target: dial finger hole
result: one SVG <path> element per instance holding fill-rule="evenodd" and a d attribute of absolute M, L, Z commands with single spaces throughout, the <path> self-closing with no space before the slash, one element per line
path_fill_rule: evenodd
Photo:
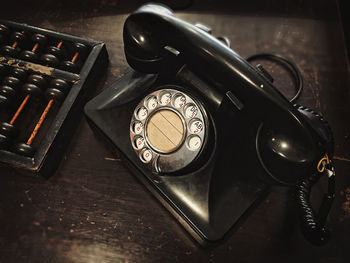
<path fill-rule="evenodd" d="M 188 147 L 191 151 L 195 151 L 199 149 L 200 148 L 202 144 L 201 140 L 202 139 L 198 136 L 193 135 L 189 137 L 187 141 L 187 145 Z"/>
<path fill-rule="evenodd" d="M 161 94 L 160 92 L 159 100 L 160 104 L 164 106 L 169 104 L 171 100 L 171 93 L 169 92 L 162 92 Z"/>
<path fill-rule="evenodd" d="M 174 96 L 174 100 L 173 103 L 175 108 L 179 109 L 183 107 L 185 105 L 186 101 L 186 97 L 182 94 L 178 94 Z"/>
<path fill-rule="evenodd" d="M 143 130 L 143 124 L 140 122 L 135 122 L 134 124 L 133 122 L 132 128 L 132 132 L 136 134 L 141 134 Z"/>
<path fill-rule="evenodd" d="M 158 104 L 157 98 L 154 96 L 149 97 L 146 101 L 146 107 L 150 110 L 152 110 L 156 108 Z"/>
<path fill-rule="evenodd" d="M 186 104 L 184 108 L 184 113 L 186 118 L 192 119 L 193 118 L 197 115 L 198 111 L 197 107 L 194 104 L 190 103 L 191 104 Z"/>
<path fill-rule="evenodd" d="M 147 115 L 148 117 L 148 112 L 146 108 L 144 107 L 140 107 L 136 112 L 136 116 L 139 120 L 143 120 L 146 119 Z"/>
<path fill-rule="evenodd" d="M 152 159 L 152 155 L 153 157 L 151 150 L 146 148 L 141 152 L 140 157 L 141 161 L 145 162 L 143 163 L 149 163 Z"/>
<path fill-rule="evenodd" d="M 189 124 L 189 129 L 191 133 L 195 134 L 199 134 L 203 129 L 203 125 L 202 121 L 201 121 L 198 119 L 193 119 Z"/>
<path fill-rule="evenodd" d="M 134 148 L 138 149 L 138 150 L 142 149 L 145 145 L 145 142 L 143 137 L 139 136 L 140 137 L 136 137 L 134 140 Z"/>

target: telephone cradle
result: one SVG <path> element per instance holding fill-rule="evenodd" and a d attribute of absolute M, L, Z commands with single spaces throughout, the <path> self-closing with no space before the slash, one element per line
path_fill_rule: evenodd
<path fill-rule="evenodd" d="M 125 21 L 123 34 L 126 59 L 133 70 L 127 73 L 85 106 L 85 114 L 90 125 L 146 186 L 201 245 L 213 244 L 226 239 L 240 222 L 268 191 L 272 183 L 304 186 L 304 210 L 309 209 L 308 195 L 313 181 L 305 186 L 305 181 L 312 175 L 327 171 L 334 179 L 334 169 L 329 165 L 333 152 L 333 138 L 329 127 L 321 117 L 304 107 L 297 107 L 287 100 L 273 85 L 265 71 L 253 66 L 217 39 L 200 28 L 179 19 L 166 6 L 155 4 L 146 4 L 130 15 Z M 313 231 L 324 241 L 329 237 L 323 224 L 315 224 Z M 328 210 L 333 199 L 328 197 Z"/>

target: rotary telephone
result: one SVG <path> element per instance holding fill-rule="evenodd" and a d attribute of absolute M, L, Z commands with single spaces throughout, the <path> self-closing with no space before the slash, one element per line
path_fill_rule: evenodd
<path fill-rule="evenodd" d="M 324 244 L 329 238 L 329 232 L 324 226 L 334 195 L 334 170 L 332 166 L 333 138 L 329 127 L 322 117 L 304 107 L 293 105 L 273 85 L 269 74 L 261 67 L 254 67 L 231 49 L 203 29 L 177 18 L 169 8 L 156 4 L 146 4 L 130 15 L 125 21 L 123 34 L 126 59 L 133 70 L 126 74 L 86 105 L 85 112 L 89 123 L 95 132 L 103 138 L 115 153 L 119 155 L 133 172 L 191 234 L 200 244 L 209 244 L 225 239 L 240 221 L 268 191 L 272 182 L 297 187 L 302 227 L 307 239 L 316 244 Z M 311 187 L 323 173 L 329 177 L 329 189 L 317 214 L 312 209 L 309 199 Z"/>

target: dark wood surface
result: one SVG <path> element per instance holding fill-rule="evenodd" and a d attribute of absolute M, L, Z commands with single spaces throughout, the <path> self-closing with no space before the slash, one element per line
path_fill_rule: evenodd
<path fill-rule="evenodd" d="M 314 247 L 304 240 L 298 228 L 293 192 L 283 187 L 274 187 L 271 192 L 225 243 L 213 248 L 202 248 L 195 242 L 166 210 L 125 167 L 116 157 L 111 155 L 104 145 L 97 140 L 84 119 L 82 119 L 68 150 L 55 174 L 48 180 L 20 175 L 9 168 L 0 167 L 0 262 L 307 262 L 349 262 L 350 240 L 350 112 L 349 67 L 346 60 L 344 40 L 335 1 L 233 1 L 229 3 L 208 0 L 194 2 L 188 9 L 179 11 L 180 17 L 191 22 L 202 22 L 212 27 L 214 35 L 225 35 L 230 38 L 233 49 L 244 57 L 259 52 L 276 52 L 291 58 L 299 66 L 304 78 L 305 90 L 298 102 L 317 110 L 329 120 L 335 135 L 335 162 L 337 174 L 336 199 L 328 221 L 332 234 L 332 240 L 324 247 Z M 96 1 L 42 1 L 14 1 L 1 4 L 0 17 L 54 30 L 103 41 L 107 44 L 110 60 L 110 65 L 96 92 L 101 91 L 128 70 L 123 51 L 122 32 L 123 23 L 128 13 L 139 6 L 142 2 L 102 0 Z M 261 61 L 275 79 L 275 85 L 289 97 L 293 92 L 293 80 L 283 69 L 267 61 Z M 326 186 L 319 184 L 313 189 L 313 200 L 318 203 Z M 171 4 L 185 5 L 186 1 L 177 2 Z"/>

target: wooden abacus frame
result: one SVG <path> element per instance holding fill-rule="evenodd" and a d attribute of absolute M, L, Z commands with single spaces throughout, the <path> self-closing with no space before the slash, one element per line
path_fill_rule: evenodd
<path fill-rule="evenodd" d="M 49 30 L 9 21 L 4 21 L 0 20 L 1 23 L 13 29 L 33 33 L 40 33 L 48 37 L 56 38 L 58 40 L 83 43 L 90 49 L 82 66 L 79 74 L 74 73 L 17 59 L 4 57 L 0 55 L 0 63 L 12 67 L 19 67 L 31 73 L 35 73 L 55 78 L 61 78 L 73 84 L 71 88 L 55 116 L 53 121 L 40 142 L 33 157 L 28 157 L 19 155 L 10 151 L 0 150 L 0 164 L 7 165 L 19 170 L 20 172 L 35 175 L 41 175 L 48 178 L 55 171 L 74 132 L 75 128 L 79 122 L 77 120 L 81 117 L 84 105 L 92 92 L 97 85 L 100 78 L 106 71 L 108 63 L 108 55 L 105 44 L 101 42 L 82 38 Z"/>

